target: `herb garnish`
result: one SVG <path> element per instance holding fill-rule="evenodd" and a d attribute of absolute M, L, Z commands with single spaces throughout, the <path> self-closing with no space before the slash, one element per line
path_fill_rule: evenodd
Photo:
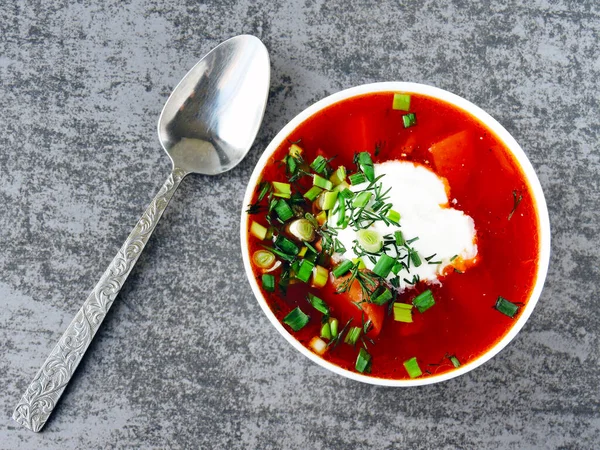
<path fill-rule="evenodd" d="M 363 302 L 370 298 L 371 295 L 379 285 L 379 281 L 376 275 L 369 271 L 359 269 L 359 262 L 352 264 L 350 271 L 350 275 L 337 287 L 337 292 L 341 293 L 349 291 L 354 281 L 358 282 L 362 292 Z"/>
<path fill-rule="evenodd" d="M 349 326 L 353 319 L 354 318 L 350 318 L 336 336 L 331 339 L 327 345 L 327 347 L 330 347 L 335 348 L 339 343 L 341 339 L 341 338 Z"/>
<path fill-rule="evenodd" d="M 508 216 L 508 220 L 511 220 L 512 217 L 523 198 L 521 192 L 517 197 L 517 190 L 513 190 L 512 195 L 513 193 L 513 197 L 514 205 L 512 210 Z"/>
<path fill-rule="evenodd" d="M 356 153 L 354 159 L 356 166 L 354 173 L 347 173 L 344 166 L 331 166 L 331 160 L 319 154 L 311 160 L 306 159 L 299 140 L 290 144 L 289 150 L 279 163 L 286 176 L 285 180 L 260 182 L 256 189 L 256 202 L 248 207 L 248 212 L 252 214 L 262 211 L 267 224 L 255 224 L 253 236 L 257 238 L 262 252 L 278 260 L 273 273 L 263 273 L 263 290 L 274 292 L 277 276 L 279 289 L 285 294 L 289 284 L 301 282 L 318 289 L 326 285 L 331 275 L 338 279 L 337 293 L 348 292 L 356 281 L 362 295 L 353 302 L 362 312 L 362 323 L 358 326 L 351 326 L 351 317 L 338 333 L 338 319 L 329 316 L 336 313 L 321 299 L 308 291 L 303 305 L 297 305 L 282 321 L 296 332 L 308 324 L 310 318 L 299 306 L 320 312 L 320 338 L 328 340 L 327 348 L 335 348 L 341 340 L 352 346 L 361 343 L 356 365 L 357 372 L 370 372 L 371 356 L 367 350 L 367 343 L 376 344 L 367 334 L 375 328 L 367 308 L 363 309 L 365 302 L 382 307 L 402 322 L 412 322 L 412 305 L 394 303 L 403 283 L 415 285 L 421 280 L 418 275 L 409 273 L 412 267 L 419 267 L 422 263 L 439 264 L 435 254 L 423 258 L 412 245 L 419 237 L 405 236 L 401 230 L 401 214 L 391 208 L 390 189 L 385 189 L 381 180 L 384 175 L 376 176 L 372 154 L 376 158 L 386 143 L 378 142 L 372 152 L 363 151 Z M 357 234 L 357 239 L 351 244 L 356 260 L 342 259 L 338 265 L 331 264 L 331 256 L 343 255 L 347 250 L 338 237 L 338 231 L 349 227 Z M 429 290 L 415 300 L 414 308 L 422 313 L 435 303 Z M 404 94 L 395 96 L 396 109 L 408 111 L 411 96 Z M 416 114 L 409 113 L 402 116 L 404 127 L 415 126 Z M 374 228 L 375 223 L 395 227 L 385 236 Z M 364 263 L 367 259 L 372 262 L 373 270 L 367 270 Z M 411 362 L 420 371 L 417 362 L 407 361 L 410 369 Z"/>

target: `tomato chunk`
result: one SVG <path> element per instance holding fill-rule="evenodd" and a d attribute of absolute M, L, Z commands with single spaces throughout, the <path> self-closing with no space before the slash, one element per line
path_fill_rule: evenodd
<path fill-rule="evenodd" d="M 359 305 L 365 315 L 364 319 L 366 323 L 370 319 L 372 326 L 367 334 L 368 337 L 373 338 L 377 337 L 381 331 L 385 317 L 386 307 L 385 305 L 376 305 L 365 301 L 361 302 L 363 300 L 363 294 L 359 282 L 355 280 L 347 291 L 338 295 L 344 296 L 348 305 L 351 305 L 354 310 L 353 315 L 363 316 L 355 307 L 352 303 L 362 302 Z M 334 282 L 336 288 L 341 284 L 348 279 L 349 275 L 337 278 Z"/>
<path fill-rule="evenodd" d="M 367 334 L 368 337 L 374 338 L 378 336 L 381 331 L 385 317 L 385 305 L 376 305 L 372 303 L 362 302 L 361 307 L 372 324 L 372 328 L 370 330 Z"/>
<path fill-rule="evenodd" d="M 468 131 L 462 131 L 451 135 L 432 145 L 429 150 L 432 155 L 436 171 L 440 175 L 446 178 L 455 193 L 469 184 L 469 180 L 473 171 L 473 166 L 476 159 L 474 142 L 472 134 Z"/>

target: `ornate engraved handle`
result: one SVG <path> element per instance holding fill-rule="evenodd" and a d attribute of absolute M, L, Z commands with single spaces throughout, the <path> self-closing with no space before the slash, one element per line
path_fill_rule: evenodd
<path fill-rule="evenodd" d="M 13 419 L 36 433 L 42 429 L 96 333 L 116 297 L 140 255 L 174 193 L 187 172 L 174 168 L 164 185 L 146 210 L 105 272 L 36 375 L 13 412 Z"/>

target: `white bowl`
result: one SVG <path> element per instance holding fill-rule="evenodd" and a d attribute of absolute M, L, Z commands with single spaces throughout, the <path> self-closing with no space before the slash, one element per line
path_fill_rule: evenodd
<path fill-rule="evenodd" d="M 493 118 L 479 107 L 464 99 L 447 91 L 426 85 L 406 82 L 383 82 L 363 85 L 344 90 L 324 98 L 301 112 L 282 129 L 271 142 L 260 158 L 251 176 L 245 194 L 241 219 L 241 237 L 242 255 L 247 276 L 257 301 L 273 325 L 289 343 L 304 355 L 316 363 L 337 374 L 362 382 L 378 385 L 405 387 L 432 384 L 456 377 L 472 370 L 486 362 L 502 350 L 519 332 L 530 316 L 540 296 L 547 273 L 550 253 L 550 228 L 546 201 L 537 176 L 529 160 L 515 139 Z M 357 96 L 379 92 L 402 92 L 426 95 L 449 103 L 469 113 L 494 132 L 514 156 L 524 173 L 533 195 L 538 216 L 540 233 L 539 239 L 540 249 L 536 281 L 530 297 L 523 310 L 507 334 L 478 358 L 452 371 L 422 378 L 398 380 L 379 378 L 350 371 L 339 367 L 325 360 L 305 347 L 286 330 L 270 309 L 263 295 L 252 270 L 248 246 L 248 221 L 249 216 L 246 212 L 246 206 L 251 203 L 254 190 L 263 169 L 274 152 L 301 123 L 318 112 L 337 102 Z"/>

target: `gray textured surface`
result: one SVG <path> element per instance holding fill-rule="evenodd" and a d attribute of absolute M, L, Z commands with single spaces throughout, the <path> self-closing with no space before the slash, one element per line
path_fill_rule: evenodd
<path fill-rule="evenodd" d="M 0 397 L 0 448 L 289 448 L 293 449 L 368 448 L 598 448 L 600 437 L 600 291 L 599 287 L 600 169 L 599 147 L 600 9 L 594 0 L 576 1 L 425 2 L 221 0 L 216 2 L 51 0 L 45 2 L 6 0 L 0 9 L 0 131 L 4 145 L 0 155 Z M 492 361 L 465 376 L 430 387 L 403 389 L 372 387 L 337 377 L 314 365 L 290 347 L 268 323 L 250 292 L 239 255 L 238 220 L 243 190 L 261 150 L 287 121 L 315 100 L 348 86 L 383 80 L 405 80 L 433 84 L 466 97 L 495 116 L 519 141 L 537 170 L 548 201 L 553 232 L 552 257 L 547 284 L 536 310 L 519 336 Z M 272 90 L 264 124 L 250 156 L 232 172 L 215 178 L 201 176 L 186 178 L 43 433 L 36 435 L 10 420 L 14 404 L 168 173 L 170 166 L 157 141 L 154 124 L 171 89 L 196 60 L 222 40 L 242 32 L 258 35 L 269 48 L 272 60 Z"/>

